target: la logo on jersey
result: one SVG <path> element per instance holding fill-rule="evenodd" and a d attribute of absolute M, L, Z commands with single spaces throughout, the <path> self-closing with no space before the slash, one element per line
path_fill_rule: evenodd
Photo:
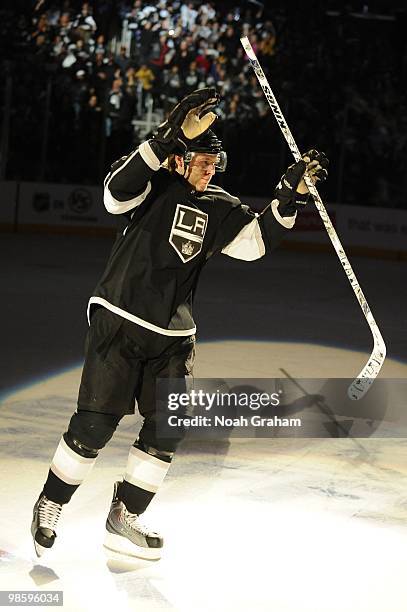
<path fill-rule="evenodd" d="M 201 252 L 203 241 L 207 227 L 208 215 L 201 211 L 181 204 L 177 204 L 170 235 L 169 241 L 183 262 L 186 263 L 195 257 Z"/>

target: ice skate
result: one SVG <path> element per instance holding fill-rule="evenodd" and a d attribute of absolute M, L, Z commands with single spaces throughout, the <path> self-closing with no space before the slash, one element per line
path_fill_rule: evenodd
<path fill-rule="evenodd" d="M 62 505 L 49 500 L 42 492 L 34 507 L 33 512 L 33 518 L 31 526 L 31 532 L 34 539 L 35 552 L 39 558 L 45 551 L 53 546 L 56 536 L 55 529 L 61 513 Z"/>
<path fill-rule="evenodd" d="M 120 482 L 116 482 L 114 488 L 113 499 L 106 523 L 106 534 L 104 546 L 108 549 L 128 555 L 145 559 L 156 560 L 160 558 L 163 545 L 163 539 L 160 535 L 144 526 L 140 520 L 139 515 L 130 513 L 126 508 L 125 504 L 117 498 L 117 488 Z"/>

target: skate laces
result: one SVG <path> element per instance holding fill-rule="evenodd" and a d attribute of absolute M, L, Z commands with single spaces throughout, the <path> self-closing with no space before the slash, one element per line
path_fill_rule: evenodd
<path fill-rule="evenodd" d="M 156 534 L 153 532 L 145 525 L 140 521 L 139 515 L 131 513 L 124 508 L 123 514 L 125 523 L 131 528 L 136 530 L 140 533 L 145 536 Z"/>
<path fill-rule="evenodd" d="M 39 527 L 48 528 L 54 531 L 60 516 L 62 509 L 62 505 L 59 504 L 48 499 L 44 496 L 39 505 L 38 511 L 39 519 Z"/>

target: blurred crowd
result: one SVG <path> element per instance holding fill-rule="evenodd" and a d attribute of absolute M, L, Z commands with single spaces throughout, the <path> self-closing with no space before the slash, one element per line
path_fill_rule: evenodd
<path fill-rule="evenodd" d="M 199 87 L 215 85 L 222 97 L 216 129 L 229 155 L 229 171 L 223 179 L 226 187 L 242 194 L 267 195 L 290 160 L 289 153 L 238 39 L 247 34 L 270 81 L 301 150 L 314 147 L 325 151 L 331 160 L 331 174 L 326 189 L 328 199 L 367 205 L 407 207 L 407 188 L 404 167 L 407 160 L 407 52 L 403 43 L 404 19 L 402 12 L 388 15 L 386 20 L 373 17 L 364 3 L 360 17 L 352 15 L 353 6 L 338 11 L 332 2 L 312 1 L 306 10 L 282 1 L 207 2 L 171 0 L 99 0 L 94 2 L 37 0 L 16 2 L 18 17 L 8 49 L 5 75 L 10 73 L 13 83 L 8 178 L 97 183 L 106 172 L 109 164 L 138 144 L 147 115 L 159 121 L 181 97 Z M 15 10 L 2 9 L 0 17 L 7 30 L 7 19 L 15 19 Z M 5 78 L 0 93 L 4 98 Z"/>

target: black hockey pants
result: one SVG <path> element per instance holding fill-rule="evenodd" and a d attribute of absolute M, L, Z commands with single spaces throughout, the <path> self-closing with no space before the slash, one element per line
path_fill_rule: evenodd
<path fill-rule="evenodd" d="M 156 378 L 183 379 L 192 372 L 195 350 L 195 337 L 167 337 L 150 331 L 122 318 L 103 308 L 98 308 L 93 314 L 86 342 L 86 354 L 79 393 L 77 412 L 73 415 L 69 427 L 71 435 L 90 448 L 101 449 L 111 438 L 120 420 L 124 415 L 134 413 L 136 401 L 138 410 L 144 419 L 138 438 L 142 444 L 163 451 L 174 452 L 183 434 L 180 429 L 175 436 L 172 430 L 170 439 L 160 434 L 165 433 L 168 413 L 164 411 L 165 406 L 156 397 Z"/>

